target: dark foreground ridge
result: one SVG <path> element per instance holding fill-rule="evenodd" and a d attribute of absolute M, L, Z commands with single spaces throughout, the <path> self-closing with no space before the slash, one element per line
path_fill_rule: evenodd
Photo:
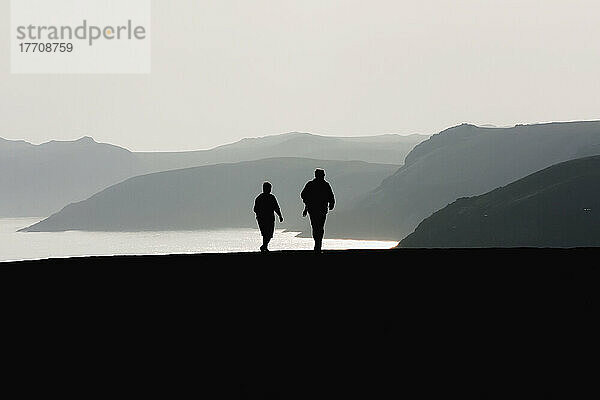
<path fill-rule="evenodd" d="M 377 273 L 384 273 L 396 277 L 403 274 L 419 274 L 427 272 L 439 272 L 458 274 L 474 268 L 481 273 L 492 273 L 501 269 L 506 276 L 514 273 L 527 274 L 541 269 L 546 272 L 591 267 L 594 263 L 586 262 L 577 266 L 576 261 L 591 260 L 587 257 L 600 257 L 600 247 L 584 248 L 482 248 L 422 249 L 400 248 L 389 250 L 324 250 L 321 254 L 308 250 L 287 250 L 264 253 L 256 252 L 155 255 L 99 256 L 64 258 L 0 263 L 0 270 L 37 271 L 58 273 L 73 268 L 83 274 L 94 268 L 101 268 L 108 272 L 113 268 L 119 268 L 119 273 L 126 274 L 139 267 L 150 271 L 174 271 L 181 267 L 195 267 L 194 274 L 219 274 L 223 270 L 214 270 L 214 266 L 239 271 L 251 269 L 253 273 L 259 273 L 258 267 L 277 267 L 282 270 L 278 274 L 291 273 L 301 267 L 318 271 L 325 276 L 339 272 L 338 268 L 342 268 L 346 275 L 358 274 L 367 277 Z M 556 258 L 568 260 L 566 264 L 543 264 Z M 509 264 L 500 264 L 506 260 Z"/>
<path fill-rule="evenodd" d="M 324 260 L 334 257 L 342 259 L 353 256 L 364 256 L 375 257 L 396 256 L 389 253 L 396 253 L 396 250 L 326 250 L 317 255 L 312 250 L 284 250 L 282 251 L 271 251 L 267 253 L 255 252 L 223 253 L 176 254 L 168 255 L 136 255 L 114 256 L 98 256 L 63 258 L 12 262 L 0 264 L 0 268 L 23 267 L 35 268 L 46 267 L 79 267 L 84 266 L 97 267 L 134 267 L 143 265 L 145 267 L 183 267 L 188 266 L 205 267 L 210 266 L 203 263 L 210 261 L 218 261 L 222 263 L 237 262 L 242 264 L 232 264 L 226 265 L 235 267 L 250 266 L 275 266 L 278 262 L 293 261 L 300 259 Z M 417 252 L 412 249 L 403 250 L 406 254 Z M 243 265 L 247 262 L 252 264 Z"/>
<path fill-rule="evenodd" d="M 433 214 L 420 223 L 416 230 L 399 243 L 401 247 L 431 248 L 436 247 L 454 248 L 461 247 L 561 247 L 600 246 L 600 184 L 600 155 L 568 161 L 550 167 L 480 196 L 460 199 Z"/>
<path fill-rule="evenodd" d="M 19 307 L 15 322 L 4 317 L 4 332 L 61 349 L 79 344 L 78 352 L 108 354 L 111 370 L 123 368 L 120 356 L 154 370 L 158 364 L 191 379 L 211 379 L 226 367 L 231 384 L 197 385 L 198 393 L 206 395 L 209 388 L 220 393 L 209 398 L 296 399 L 319 398 L 400 398 L 411 385 L 418 385 L 419 398 L 435 398 L 432 393 L 461 393 L 461 398 L 513 398 L 505 373 L 524 375 L 531 384 L 535 374 L 577 368 L 579 355 L 595 358 L 590 352 L 597 339 L 598 302 L 595 295 L 600 281 L 599 249 L 504 249 L 434 250 L 404 249 L 381 251 L 327 251 L 320 255 L 296 251 L 242 254 L 219 254 L 125 257 L 97 257 L 0 264 L 3 280 L 20 289 L 13 301 L 5 303 L 5 311 Z M 557 387 L 540 385 L 528 398 L 547 398 Z"/>

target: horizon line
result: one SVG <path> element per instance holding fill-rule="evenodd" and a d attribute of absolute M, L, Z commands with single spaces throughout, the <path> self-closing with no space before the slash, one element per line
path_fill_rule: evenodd
<path fill-rule="evenodd" d="M 511 129 L 518 126 L 531 126 L 556 124 L 587 123 L 600 122 L 600 119 L 584 119 L 582 120 L 548 121 L 544 122 L 518 123 L 506 125 L 497 125 L 489 123 L 482 123 L 462 122 L 442 129 L 435 133 L 410 133 L 406 134 L 398 133 L 381 133 L 369 135 L 341 136 L 323 134 L 297 131 L 291 131 L 280 133 L 269 134 L 261 136 L 248 136 L 234 141 L 221 144 L 212 147 L 186 150 L 133 150 L 122 145 L 106 142 L 98 142 L 92 135 L 84 135 L 74 139 L 69 139 L 61 140 L 53 139 L 38 143 L 31 142 L 26 139 L 12 139 L 0 136 L 0 140 L 15 142 L 22 142 L 34 146 L 41 146 L 47 144 L 56 142 L 61 143 L 72 143 L 89 139 L 96 143 L 118 147 L 133 153 L 179 153 L 209 151 L 222 147 L 239 143 L 245 140 L 257 140 L 272 137 L 299 134 L 328 138 L 348 139 L 369 138 L 373 138 L 387 136 L 399 136 L 404 137 L 419 136 L 430 137 L 446 130 L 464 125 L 469 125 L 481 128 L 496 129 Z"/>

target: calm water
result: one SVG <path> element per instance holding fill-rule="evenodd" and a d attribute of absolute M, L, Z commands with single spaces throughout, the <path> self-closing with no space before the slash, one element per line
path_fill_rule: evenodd
<path fill-rule="evenodd" d="M 75 231 L 55 233 L 19 233 L 15 231 L 39 221 L 39 218 L 19 218 L 17 219 L 0 219 L 0 262 L 5 261 L 39 259 L 54 257 L 90 256 L 109 255 L 130 255 L 217 252 L 245 252 L 256 251 L 262 243 L 259 231 L 252 229 L 220 230 L 216 231 L 170 231 L 125 233 L 119 232 L 87 232 Z M 384 249 L 394 247 L 397 242 L 325 239 L 323 249 Z M 312 239 L 295 237 L 295 233 L 278 231 L 268 247 L 272 250 L 287 249 L 312 249 L 313 243 Z"/>

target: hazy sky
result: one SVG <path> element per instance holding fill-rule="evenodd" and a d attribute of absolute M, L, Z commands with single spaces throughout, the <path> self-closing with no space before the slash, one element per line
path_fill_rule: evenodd
<path fill-rule="evenodd" d="M 563 120 L 600 119 L 600 1 L 560 0 L 463 0 L 433 1 L 297 0 L 252 1 L 153 0 L 152 53 L 152 75 L 11 75 L 8 55 L 9 0 L 0 0 L 0 137 L 38 142 L 54 139 L 72 139 L 87 135 L 135 150 L 181 150 L 205 148 L 246 137 L 297 131 L 346 136 L 388 133 L 432 133 L 462 122 L 501 125 Z"/>

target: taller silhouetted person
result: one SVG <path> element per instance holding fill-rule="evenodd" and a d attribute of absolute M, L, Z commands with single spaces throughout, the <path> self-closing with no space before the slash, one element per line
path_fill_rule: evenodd
<path fill-rule="evenodd" d="M 268 245 L 274 234 L 275 221 L 275 217 L 274 213 L 276 213 L 279 217 L 280 222 L 283 222 L 281 211 L 275 196 L 271 194 L 272 186 L 270 182 L 263 182 L 263 192 L 255 199 L 254 210 L 261 234 L 263 238 L 263 245 L 259 248 L 263 252 L 268 252 Z"/>
<path fill-rule="evenodd" d="M 301 193 L 301 197 L 305 205 L 304 216 L 308 213 L 310 216 L 313 237 L 315 241 L 315 251 L 320 252 L 322 247 L 322 242 L 324 234 L 324 227 L 328 211 L 333 210 L 335 203 L 334 195 L 331 187 L 329 183 L 325 181 L 325 171 L 321 169 L 315 169 L 315 178 L 307 183 Z"/>

